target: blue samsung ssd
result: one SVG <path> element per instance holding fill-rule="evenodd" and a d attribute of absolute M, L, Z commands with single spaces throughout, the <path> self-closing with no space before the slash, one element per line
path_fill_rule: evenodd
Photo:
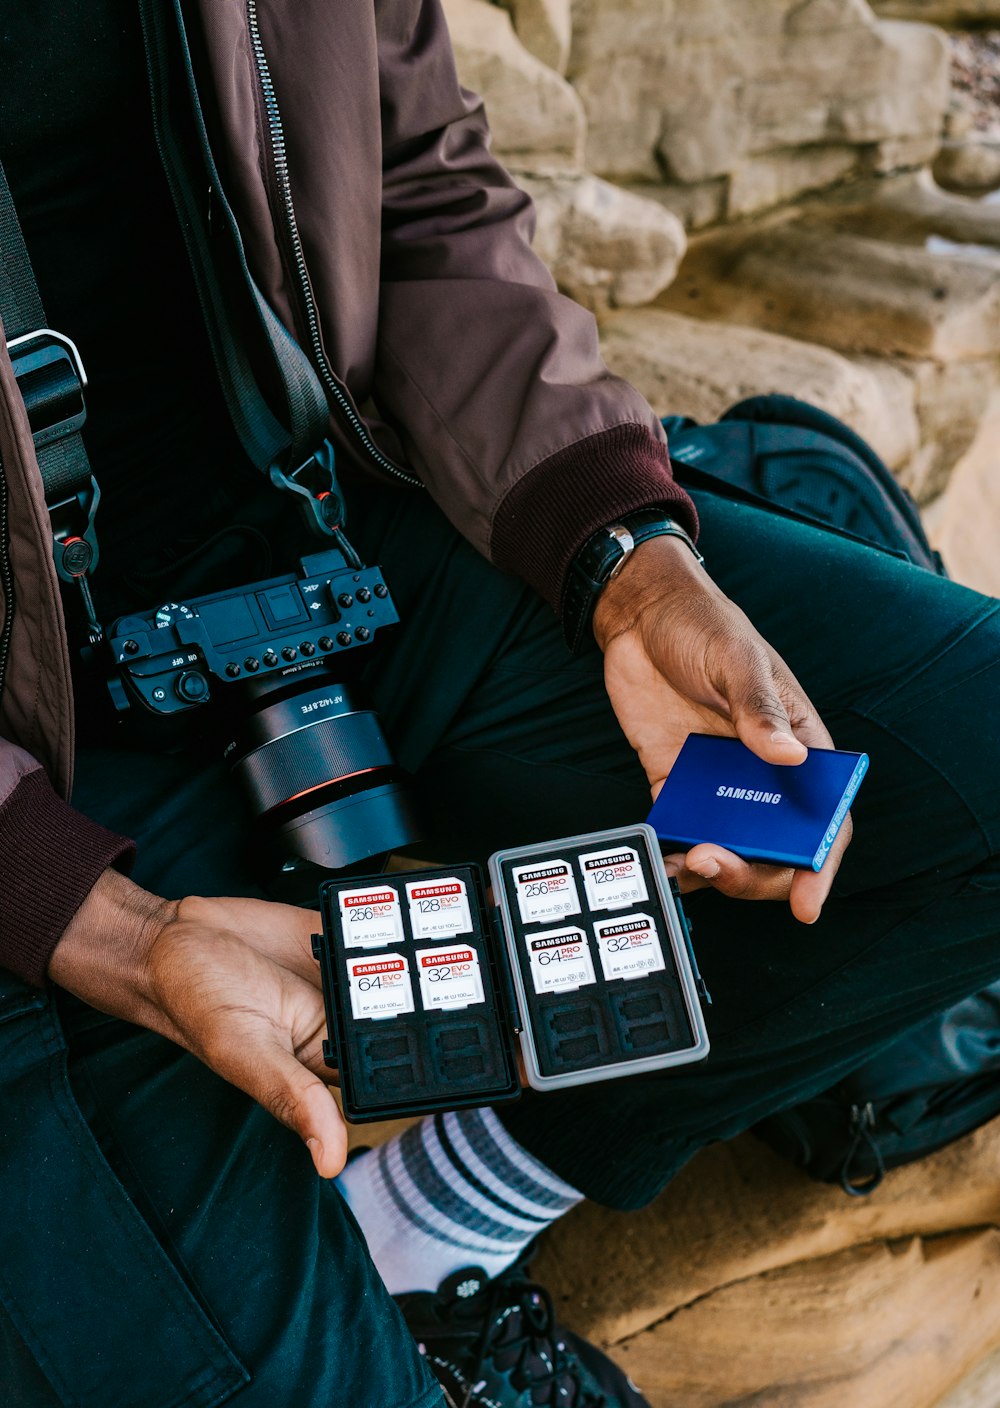
<path fill-rule="evenodd" d="M 686 850 L 701 842 L 713 842 L 747 859 L 819 871 L 842 824 L 869 764 L 868 754 L 811 748 L 803 764 L 783 767 L 760 760 L 738 738 L 693 734 L 688 736 L 647 819 L 661 841 Z"/>

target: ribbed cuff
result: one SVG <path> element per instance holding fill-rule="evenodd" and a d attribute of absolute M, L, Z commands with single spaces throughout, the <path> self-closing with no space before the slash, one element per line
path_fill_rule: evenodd
<path fill-rule="evenodd" d="M 0 808 L 0 964 L 35 986 L 43 986 L 48 961 L 60 937 L 104 870 L 112 865 L 128 870 L 134 857 L 134 843 L 111 832 L 75 811 L 54 792 L 40 767 L 24 776 Z"/>
<path fill-rule="evenodd" d="M 510 489 L 494 516 L 490 557 L 497 566 L 527 581 L 560 612 L 569 565 L 588 538 L 621 515 L 640 508 L 662 506 L 695 539 L 698 531 L 697 513 L 689 496 L 674 482 L 667 449 L 645 426 L 627 423 L 574 443 L 539 463 Z"/>

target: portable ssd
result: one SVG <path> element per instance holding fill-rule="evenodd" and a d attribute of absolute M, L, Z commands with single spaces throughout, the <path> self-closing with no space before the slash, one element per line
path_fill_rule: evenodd
<path fill-rule="evenodd" d="M 647 818 L 661 841 L 687 849 L 701 842 L 714 842 L 745 858 L 819 871 L 838 833 L 869 764 L 868 754 L 811 748 L 801 765 L 779 766 L 760 760 L 737 738 L 692 734 L 687 738 Z"/>
<path fill-rule="evenodd" d="M 314 937 L 314 951 L 321 965 L 329 1037 L 324 1046 L 325 1060 L 340 1071 L 344 1112 L 357 1123 L 515 1099 L 520 1093 L 518 1046 L 527 1082 L 538 1091 L 608 1079 L 702 1059 L 709 1049 L 698 993 L 707 997 L 695 964 L 683 912 L 665 874 L 652 828 L 640 824 L 496 853 L 488 861 L 494 901 L 489 904 L 483 870 L 474 864 L 325 882 L 320 891 L 323 933 Z"/>

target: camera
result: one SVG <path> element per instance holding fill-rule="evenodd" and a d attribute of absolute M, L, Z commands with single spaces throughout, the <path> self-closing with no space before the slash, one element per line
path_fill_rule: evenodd
<path fill-rule="evenodd" d="M 340 870 L 418 839 L 419 831 L 396 764 L 375 713 L 361 703 L 355 688 L 342 682 L 358 652 L 399 619 L 380 568 L 349 565 L 340 551 L 334 548 L 300 558 L 299 572 L 122 616 L 112 624 L 107 640 L 112 666 L 108 684 L 118 711 L 133 709 L 172 719 L 212 705 L 223 709 L 229 730 L 224 756 L 264 834 L 278 855 L 292 854 L 327 869 Z"/>

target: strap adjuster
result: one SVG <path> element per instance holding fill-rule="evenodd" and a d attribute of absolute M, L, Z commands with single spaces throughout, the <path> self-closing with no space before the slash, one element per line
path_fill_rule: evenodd
<path fill-rule="evenodd" d="M 51 329 L 43 328 L 10 340 L 7 345 L 19 391 L 24 402 L 36 449 L 40 449 L 65 436 L 81 429 L 86 419 L 84 395 L 87 379 L 78 348 L 70 338 Z"/>

